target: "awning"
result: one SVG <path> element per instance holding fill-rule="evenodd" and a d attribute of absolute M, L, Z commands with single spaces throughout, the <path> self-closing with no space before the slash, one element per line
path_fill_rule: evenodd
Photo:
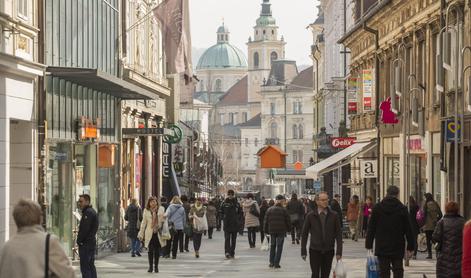
<path fill-rule="evenodd" d="M 126 81 L 122 79 L 97 69 L 62 67 L 48 67 L 46 72 L 52 76 L 59 77 L 64 79 L 95 90 L 108 93 L 121 99 L 134 100 L 159 99 L 158 94 Z"/>
<path fill-rule="evenodd" d="M 372 149 L 376 146 L 376 142 L 368 141 L 370 142 L 360 142 L 356 143 L 349 147 L 310 167 L 306 168 L 306 177 L 316 180 L 318 179 L 320 175 L 333 170 L 346 164 L 345 159 L 348 162 L 359 154 L 368 151 Z"/>

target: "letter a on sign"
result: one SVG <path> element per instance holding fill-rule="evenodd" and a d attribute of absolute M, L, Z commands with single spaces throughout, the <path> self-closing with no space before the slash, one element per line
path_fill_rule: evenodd
<path fill-rule="evenodd" d="M 362 160 L 361 163 L 361 177 L 364 178 L 377 178 L 377 161 L 375 160 Z"/>

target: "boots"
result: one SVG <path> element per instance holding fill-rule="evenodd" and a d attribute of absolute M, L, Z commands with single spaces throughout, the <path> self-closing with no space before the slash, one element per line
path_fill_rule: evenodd
<path fill-rule="evenodd" d="M 150 250 L 149 249 L 148 255 L 149 267 L 148 272 L 151 273 L 152 273 L 153 269 L 153 265 L 154 257 L 154 252 L 153 252 Z M 157 258 L 158 261 L 158 256 L 156 256 Z"/>
<path fill-rule="evenodd" d="M 160 257 L 157 253 L 154 258 L 154 272 L 157 273 L 159 272 L 159 267 L 158 269 L 159 261 L 159 257 Z"/>

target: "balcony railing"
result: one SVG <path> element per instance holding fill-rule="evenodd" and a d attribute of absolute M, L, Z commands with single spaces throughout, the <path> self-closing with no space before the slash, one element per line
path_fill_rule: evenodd
<path fill-rule="evenodd" d="M 278 138 L 266 138 L 265 145 L 280 145 L 280 139 Z"/>
<path fill-rule="evenodd" d="M 373 112 L 368 112 L 362 114 L 350 116 L 351 122 L 351 131 L 358 131 L 371 129 L 375 128 L 375 113 Z"/>

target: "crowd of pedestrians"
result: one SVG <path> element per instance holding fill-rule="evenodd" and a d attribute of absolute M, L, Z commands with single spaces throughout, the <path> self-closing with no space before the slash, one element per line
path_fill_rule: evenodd
<path fill-rule="evenodd" d="M 471 222 L 459 215 L 459 204 L 451 201 L 446 204 L 444 216 L 432 194 L 426 192 L 422 206 L 411 195 L 405 205 L 399 200 L 400 192 L 398 187 L 390 186 L 384 199 L 374 204 L 373 198 L 367 196 L 362 203 L 357 195 L 353 195 L 346 207 L 345 219 L 348 226 L 344 229 L 341 197 L 337 194 L 332 198 L 325 192 L 318 193 L 314 199 L 300 198 L 293 193 L 288 201 L 282 194 L 271 200 L 258 200 L 251 192 L 240 200 L 232 189 L 228 191 L 225 199 L 215 198 L 209 200 L 184 196 L 174 196 L 168 204 L 166 198 L 149 197 L 144 208 L 139 205 L 137 199 L 132 199 L 124 214 L 131 257 L 141 257 L 143 247 L 147 252 L 149 264 L 148 273 L 158 273 L 160 257 L 177 259 L 177 253 L 189 252 L 189 244 L 192 240 L 195 259 L 200 258 L 204 235 L 211 241 L 215 231 L 224 231 L 224 254 L 226 259 L 235 259 L 237 236 L 247 230 L 248 246 L 252 249 L 257 247 L 257 233 L 260 232 L 260 242 L 269 247 L 268 268 L 280 269 L 285 238 L 291 236 L 292 245 L 300 245 L 301 260 L 309 261 L 312 277 L 326 278 L 330 276 L 333 263 L 342 259 L 344 238 L 349 237 L 355 241 L 364 235 L 366 249 L 378 259 L 379 277 L 390 277 L 392 271 L 394 277 L 404 277 L 404 260 L 416 259 L 418 250 L 418 235 L 423 232 L 426 236 L 427 259 L 431 259 L 436 250 L 436 277 L 471 277 Z M 0 250 L 0 266 L 2 277 L 75 277 L 71 263 L 56 237 L 45 232 L 42 227 L 42 209 L 34 201 L 22 200 L 14 207 L 13 216 L 19 231 Z M 98 277 L 95 266 L 96 234 L 99 226 L 97 213 L 91 205 L 90 196 L 86 194 L 80 196 L 78 203 L 81 213 L 77 241 L 82 277 Z"/>

